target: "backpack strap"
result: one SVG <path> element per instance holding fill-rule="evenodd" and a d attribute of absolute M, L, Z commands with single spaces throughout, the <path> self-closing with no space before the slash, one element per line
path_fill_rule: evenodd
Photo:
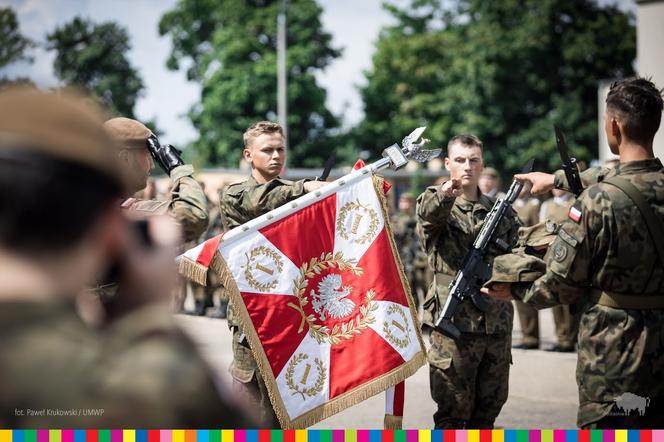
<path fill-rule="evenodd" d="M 618 176 L 614 176 L 603 181 L 603 183 L 610 184 L 624 192 L 635 204 L 641 213 L 646 223 L 647 227 L 656 249 L 660 261 L 664 266 L 664 228 L 661 221 L 657 217 L 650 206 L 644 198 L 642 194 L 632 183 L 625 179 Z"/>

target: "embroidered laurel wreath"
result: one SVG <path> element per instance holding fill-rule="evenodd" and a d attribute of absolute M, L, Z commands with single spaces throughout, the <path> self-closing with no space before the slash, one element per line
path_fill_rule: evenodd
<path fill-rule="evenodd" d="M 258 246 L 245 255 L 247 260 L 244 269 L 244 275 L 250 286 L 260 291 L 268 291 L 273 289 L 278 285 L 278 280 L 275 279 L 270 282 L 262 283 L 255 279 L 252 273 L 252 265 L 256 260 L 257 257 L 262 256 L 266 256 L 272 259 L 273 263 L 275 264 L 277 273 L 282 272 L 283 268 L 283 263 L 282 263 L 279 255 L 273 250 L 264 246 Z"/>
<path fill-rule="evenodd" d="M 358 199 L 345 204 L 340 210 L 336 226 L 340 236 L 346 240 L 350 240 L 350 235 L 345 224 L 347 218 L 351 213 L 355 212 L 359 214 L 359 210 L 362 210 L 369 215 L 370 220 L 368 230 L 365 234 L 353 239 L 353 242 L 360 245 L 369 241 L 374 237 L 379 225 L 379 220 L 375 211 L 371 208 L 360 203 Z"/>
<path fill-rule="evenodd" d="M 354 259 L 344 259 L 341 251 L 334 254 L 329 252 L 321 254 L 320 258 L 314 257 L 308 262 L 303 263 L 299 270 L 299 275 L 293 282 L 294 286 L 293 293 L 298 299 L 299 305 L 288 303 L 288 305 L 298 311 L 302 318 L 299 328 L 298 333 L 303 331 L 305 324 L 309 326 L 309 332 L 319 344 L 326 341 L 333 345 L 339 344 L 344 340 L 350 340 L 354 336 L 359 334 L 376 320 L 372 313 L 379 308 L 374 300 L 375 294 L 374 290 L 367 290 L 365 297 L 365 304 L 361 306 L 357 315 L 346 322 L 336 324 L 332 329 L 324 325 L 317 324 L 315 314 L 306 315 L 303 308 L 310 302 L 305 294 L 309 280 L 328 268 L 337 268 L 340 272 L 349 271 L 355 275 L 359 276 L 363 274 L 363 269 L 356 266 Z"/>
<path fill-rule="evenodd" d="M 318 375 L 316 381 L 313 386 L 306 388 L 298 388 L 294 379 L 295 369 L 299 363 L 309 358 L 309 356 L 305 354 L 297 354 L 291 360 L 288 365 L 285 377 L 287 385 L 293 391 L 292 395 L 300 394 L 305 401 L 305 396 L 313 397 L 314 396 L 321 392 L 325 384 L 326 378 L 326 369 L 322 361 L 317 358 L 314 359 L 314 361 Z"/>

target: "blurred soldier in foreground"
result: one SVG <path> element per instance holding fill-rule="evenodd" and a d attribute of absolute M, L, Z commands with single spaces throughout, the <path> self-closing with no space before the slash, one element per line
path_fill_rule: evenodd
<path fill-rule="evenodd" d="M 324 182 L 299 180 L 295 182 L 281 179 L 279 175 L 285 164 L 287 151 L 282 128 L 278 124 L 265 121 L 250 126 L 243 135 L 244 145 L 243 155 L 245 160 L 251 164 L 251 175 L 246 181 L 230 185 L 223 190 L 220 196 L 220 208 L 230 230 L 249 221 L 307 193 L 323 186 Z M 228 322 L 233 332 L 233 362 L 230 368 L 236 391 L 249 400 L 259 413 L 264 427 L 278 428 L 279 424 L 269 399 L 266 385 L 260 374 L 244 334 L 234 313 L 233 304 L 229 302 L 228 311 Z"/>
<path fill-rule="evenodd" d="M 470 302 L 462 303 L 454 318 L 454 324 L 461 332 L 461 338 L 455 341 L 434 329 L 431 333 L 431 347 L 428 353 L 430 368 L 430 392 L 438 407 L 434 415 L 435 428 L 491 428 L 508 396 L 509 367 L 511 362 L 511 337 L 514 311 L 510 304 L 488 299 L 489 306 L 487 312 L 482 312 Z M 440 186 L 430 186 L 419 196 L 417 202 L 418 221 L 423 232 L 423 244 L 435 273 L 434 280 L 423 307 L 425 324 L 432 324 L 444 306 L 449 292 L 449 286 L 481 228 L 481 224 L 495 201 L 479 191 L 478 183 L 483 166 L 482 142 L 474 135 L 460 135 L 450 139 L 445 165 L 451 179 Z M 497 236 L 510 247 L 516 243 L 519 221 L 513 211 L 505 217 L 497 228 Z M 493 256 L 505 252 L 490 250 Z"/>
<path fill-rule="evenodd" d="M 546 350 L 550 351 L 565 352 L 573 352 L 577 341 L 578 325 L 580 316 L 577 311 L 576 306 L 566 305 L 555 305 L 552 310 L 555 326 L 555 330 L 558 343 L 551 348 Z M 543 202 L 541 208 L 539 215 L 541 222 L 552 221 L 558 225 L 565 220 L 574 201 L 574 195 L 561 189 L 552 189 L 553 197 Z"/>
<path fill-rule="evenodd" d="M 392 218 L 392 225 L 395 242 L 399 251 L 403 266 L 411 288 L 413 298 L 416 308 L 419 308 L 420 301 L 419 294 L 420 290 L 425 295 L 428 288 L 428 282 L 426 278 L 428 264 L 426 255 L 421 248 L 416 230 L 417 224 L 417 219 L 415 213 L 415 199 L 410 192 L 405 192 L 400 195 L 398 206 L 398 211 Z"/>
<path fill-rule="evenodd" d="M 513 295 L 541 308 L 583 301 L 578 343 L 577 381 L 579 390 L 578 426 L 585 428 L 661 428 L 664 424 L 664 282 L 664 168 L 653 152 L 653 139 L 660 125 L 663 103 L 661 93 L 652 82 L 640 77 L 614 83 L 607 96 L 604 128 L 611 151 L 620 156 L 620 164 L 615 169 L 589 170 L 583 173 L 587 185 L 592 176 L 596 182 L 585 189 L 572 206 L 549 251 L 545 273 L 532 284 L 497 284 L 483 292 L 498 299 L 508 299 Z M 567 187 L 560 172 L 553 176 L 541 172 L 516 176 L 531 184 L 534 192 Z"/>
<path fill-rule="evenodd" d="M 99 111 L 70 96 L 11 90 L 0 95 L 0 255 L 0 428 L 124 428 L 157 427 L 178 428 L 247 426 L 240 412 L 219 395 L 219 385 L 183 333 L 168 325 L 169 315 L 159 313 L 153 306 L 175 270 L 173 244 L 179 235 L 171 221 L 163 217 L 148 223 L 128 223 L 117 201 L 132 188 L 117 159 L 114 143 L 105 135 Z M 74 296 L 98 276 L 106 273 L 116 262 L 130 269 L 122 275 L 140 307 L 101 333 L 86 326 L 76 313 Z"/>

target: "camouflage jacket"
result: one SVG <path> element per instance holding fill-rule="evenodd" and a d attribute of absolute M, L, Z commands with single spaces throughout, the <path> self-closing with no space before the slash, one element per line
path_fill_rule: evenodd
<path fill-rule="evenodd" d="M 421 241 L 425 250 L 429 256 L 429 263 L 435 273 L 435 277 L 424 304 L 425 313 L 424 321 L 429 324 L 440 312 L 448 296 L 448 286 L 461 266 L 465 257 L 481 228 L 484 219 L 494 204 L 494 200 L 482 194 L 477 202 L 470 202 L 461 197 L 457 198 L 444 198 L 438 191 L 439 186 L 430 186 L 418 197 L 417 206 L 418 223 L 422 231 Z M 511 304 L 488 299 L 489 309 L 484 314 L 469 301 L 463 303 L 453 318 L 454 324 L 463 332 L 488 334 L 512 333 L 513 309 Z M 519 220 L 513 210 L 505 217 L 497 228 L 497 237 L 502 239 L 511 247 L 516 243 L 519 225 Z M 488 260 L 504 252 L 491 247 L 488 254 Z"/>
<path fill-rule="evenodd" d="M 170 176 L 172 183 L 170 199 L 165 201 L 153 200 L 142 200 L 130 198 L 123 202 L 124 209 L 147 214 L 170 214 L 182 226 L 183 238 L 184 242 L 197 240 L 208 227 L 208 216 L 207 201 L 203 189 L 193 177 L 194 169 L 192 165 L 181 165 L 172 170 Z"/>
<path fill-rule="evenodd" d="M 296 182 L 277 178 L 260 185 L 251 175 L 246 181 L 227 186 L 220 194 L 220 202 L 221 212 L 230 230 L 305 194 L 304 185 L 304 179 Z"/>
<path fill-rule="evenodd" d="M 0 374 L 0 428 L 120 428 L 124 426 L 156 428 L 232 428 L 236 426 L 253 426 L 242 415 L 229 392 L 225 392 L 196 351 L 192 342 L 170 323 L 168 312 L 156 312 L 152 307 L 138 310 L 118 321 L 104 331 L 91 330 L 78 317 L 73 302 L 63 301 L 27 302 L 0 302 Z M 173 393 L 166 398 L 164 391 Z M 57 414 L 78 412 L 82 414 Z"/>
<path fill-rule="evenodd" d="M 305 180 L 293 181 L 276 178 L 266 183 L 260 184 L 251 176 L 246 181 L 227 186 L 220 194 L 220 207 L 221 213 L 229 229 L 237 227 L 247 222 L 305 194 L 304 185 Z M 228 327 L 238 326 L 232 303 L 228 304 Z"/>
<path fill-rule="evenodd" d="M 547 259 L 547 272 L 530 286 L 513 286 L 514 295 L 540 308 L 581 302 L 584 306 L 580 325 L 577 373 L 580 401 L 578 420 L 579 426 L 587 425 L 607 415 L 616 401 L 625 394 L 653 397 L 664 396 L 664 309 L 619 309 L 595 304 L 589 300 L 590 288 L 626 295 L 664 295 L 664 266 L 660 261 L 651 237 L 640 212 L 628 196 L 616 187 L 599 182 L 585 189 L 573 207 L 581 211 L 578 220 L 568 219 L 562 223 Z M 664 169 L 658 158 L 624 163 L 600 176 L 601 180 L 617 175 L 631 182 L 642 194 L 660 220 L 664 218 Z"/>
<path fill-rule="evenodd" d="M 399 250 L 399 254 L 406 273 L 410 276 L 413 271 L 419 267 L 426 267 L 426 256 L 421 248 L 417 233 L 417 217 L 414 215 L 410 215 L 400 212 L 393 216 L 391 220 L 391 224 L 395 242 Z"/>

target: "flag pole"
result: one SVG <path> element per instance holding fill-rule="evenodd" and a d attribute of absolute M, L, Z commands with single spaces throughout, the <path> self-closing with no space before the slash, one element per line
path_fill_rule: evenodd
<path fill-rule="evenodd" d="M 416 129 L 403 139 L 401 149 L 396 143 L 383 150 L 383 158 L 360 169 L 355 170 L 317 190 L 307 194 L 235 228 L 224 234 L 219 245 L 226 245 L 239 241 L 255 231 L 284 218 L 295 212 L 311 205 L 335 193 L 340 189 L 351 185 L 363 179 L 368 175 L 372 175 L 389 167 L 396 169 L 403 167 L 410 159 L 420 162 L 427 161 L 439 155 L 442 149 L 422 149 L 430 141 L 423 138 L 417 143 L 426 127 L 421 127 Z"/>

